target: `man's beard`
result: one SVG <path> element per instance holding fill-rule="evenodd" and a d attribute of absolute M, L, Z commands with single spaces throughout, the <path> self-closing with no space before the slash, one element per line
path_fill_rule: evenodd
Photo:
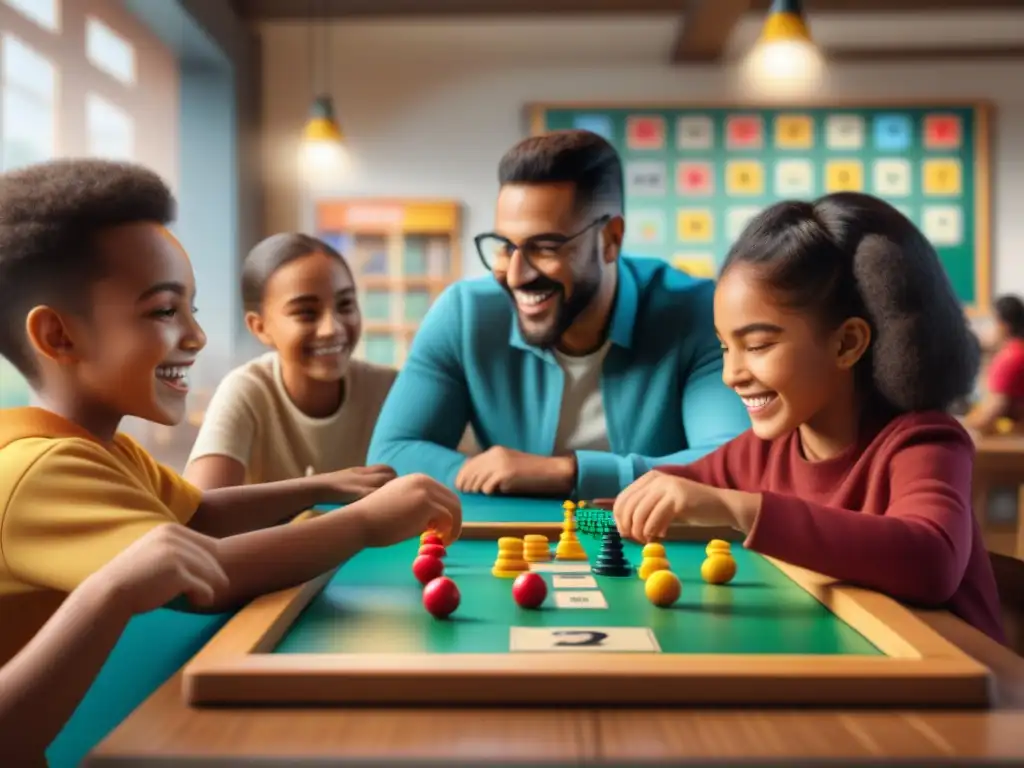
<path fill-rule="evenodd" d="M 546 350 L 557 346 L 564 334 L 587 308 L 591 303 L 598 292 L 601 276 L 600 265 L 595 265 L 596 269 L 581 277 L 574 283 L 572 295 L 566 300 L 563 285 L 541 276 L 520 290 L 541 292 L 554 291 L 556 303 L 547 319 L 543 321 L 543 325 L 533 325 L 532 329 L 526 326 L 510 291 L 521 335 L 529 345 Z"/>

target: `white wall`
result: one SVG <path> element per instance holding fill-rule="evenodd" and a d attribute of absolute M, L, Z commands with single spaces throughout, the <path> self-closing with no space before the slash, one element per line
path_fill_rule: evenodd
<path fill-rule="evenodd" d="M 536 101 L 691 101 L 741 103 L 743 96 L 729 73 L 720 67 L 678 68 L 655 63 L 667 59 L 662 49 L 675 27 L 661 28 L 646 47 L 620 41 L 643 30 L 615 20 L 608 23 L 608 44 L 584 45 L 589 29 L 567 51 L 550 27 L 545 39 L 531 43 L 525 29 L 494 29 L 491 39 L 418 31 L 411 25 L 352 24 L 330 28 L 330 84 L 352 154 L 350 175 L 327 183 L 328 195 L 450 197 L 464 201 L 467 211 L 464 257 L 467 275 L 480 272 L 471 244 L 471 235 L 491 228 L 497 163 L 502 153 L 528 131 L 522 105 Z M 832 69 L 826 93 L 828 99 L 988 99 L 994 103 L 993 276 L 995 292 L 1024 290 L 1024 61 L 891 66 L 847 65 Z M 267 193 L 264 224 L 267 232 L 307 225 L 297 197 L 296 145 L 310 103 L 310 37 L 300 26 L 273 24 L 262 28 L 264 80 L 263 109 Z M 514 46 L 504 41 L 510 37 L 521 41 Z"/>

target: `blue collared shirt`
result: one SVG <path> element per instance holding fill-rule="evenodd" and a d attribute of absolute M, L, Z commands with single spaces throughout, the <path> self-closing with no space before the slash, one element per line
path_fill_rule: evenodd
<path fill-rule="evenodd" d="M 452 284 L 436 301 L 421 324 L 406 361 L 382 408 L 369 450 L 368 462 L 389 464 L 400 474 L 421 472 L 451 486 L 466 457 L 456 450 L 467 424 L 471 424 L 482 448 L 500 445 L 536 455 L 552 456 L 560 419 L 564 374 L 553 352 L 528 345 L 522 337 L 510 297 L 491 275 Z M 749 418 L 738 396 L 722 383 L 722 353 L 713 325 L 713 282 L 692 277 L 656 259 L 640 259 L 620 256 L 617 290 L 609 331 L 610 348 L 602 366 L 601 385 L 610 451 L 577 451 L 577 498 L 612 497 L 641 475 L 660 464 L 684 464 L 701 457 L 749 428 Z"/>

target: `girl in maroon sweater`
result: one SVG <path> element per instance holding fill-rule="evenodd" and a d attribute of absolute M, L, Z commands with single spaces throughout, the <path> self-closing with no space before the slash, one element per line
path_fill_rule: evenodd
<path fill-rule="evenodd" d="M 946 609 L 1004 643 L 996 584 L 971 505 L 973 441 L 946 408 L 972 389 L 979 365 L 979 347 L 933 248 L 910 221 L 888 204 L 867 195 L 842 192 L 811 203 L 783 202 L 768 209 L 751 223 L 728 254 L 715 294 L 715 323 L 724 351 L 724 381 L 743 398 L 751 417 L 752 429 L 703 459 L 687 466 L 662 466 L 630 485 L 613 503 L 620 533 L 641 543 L 664 536 L 670 523 L 732 527 L 746 533 L 745 548 L 920 606 Z"/>

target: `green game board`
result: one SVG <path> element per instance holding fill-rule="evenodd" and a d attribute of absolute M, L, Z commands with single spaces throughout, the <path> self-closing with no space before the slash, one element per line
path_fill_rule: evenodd
<path fill-rule="evenodd" d="M 594 577 L 608 605 L 607 609 L 574 609 L 554 607 L 553 574 L 545 573 L 550 593 L 540 610 L 522 610 L 511 598 L 512 580 L 495 578 L 489 573 L 497 552 L 494 540 L 463 540 L 450 547 L 445 572 L 459 584 L 463 602 L 450 620 L 437 621 L 421 605 L 421 588 L 410 571 L 419 541 L 406 542 L 386 549 L 364 551 L 343 567 L 298 617 L 274 651 L 285 654 L 332 653 L 508 653 L 511 627 L 591 626 L 651 628 L 663 653 L 855 655 L 882 656 L 877 649 L 766 560 L 734 544 L 733 551 L 738 567 L 737 577 L 730 585 L 709 585 L 700 580 L 700 567 L 705 556 L 703 543 L 667 543 L 667 556 L 684 585 L 682 598 L 670 609 L 655 608 L 645 597 L 639 577 Z M 591 563 L 597 560 L 600 543 L 581 535 Z M 626 555 L 634 565 L 641 561 L 639 546 L 625 544 Z"/>
<path fill-rule="evenodd" d="M 918 225 L 935 246 L 958 295 L 969 312 L 984 312 L 990 304 L 989 164 L 988 109 L 985 105 L 948 105 L 937 103 L 909 107 L 878 105 L 803 108 L 668 106 L 585 106 L 539 105 L 532 107 L 532 132 L 573 128 L 589 129 L 613 142 L 623 158 L 626 190 L 627 241 L 624 248 L 630 253 L 662 258 L 693 274 L 710 277 L 716 274 L 729 248 L 751 217 L 768 205 L 783 199 L 811 199 L 833 191 L 852 190 L 871 193 L 895 205 Z"/>

